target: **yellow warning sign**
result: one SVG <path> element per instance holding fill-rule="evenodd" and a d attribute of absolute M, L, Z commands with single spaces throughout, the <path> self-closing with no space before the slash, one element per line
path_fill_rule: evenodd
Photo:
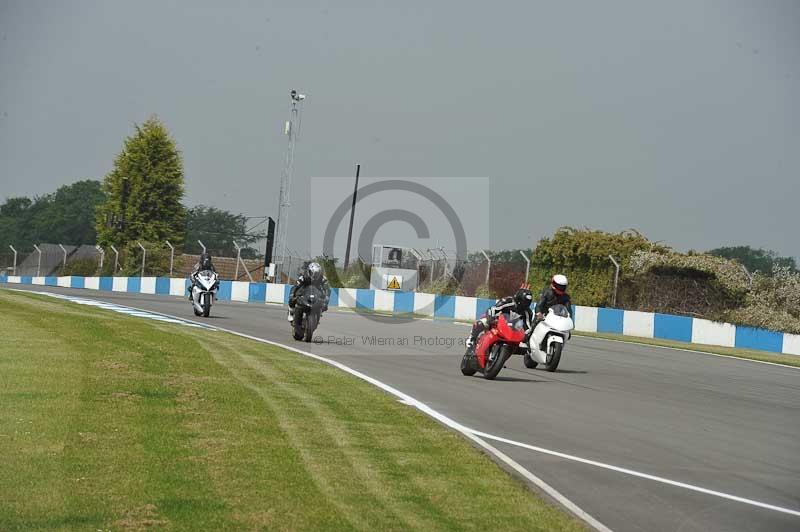
<path fill-rule="evenodd" d="M 393 276 L 387 285 L 387 289 L 392 290 L 399 290 L 401 289 L 401 285 L 399 281 L 397 276 Z"/>

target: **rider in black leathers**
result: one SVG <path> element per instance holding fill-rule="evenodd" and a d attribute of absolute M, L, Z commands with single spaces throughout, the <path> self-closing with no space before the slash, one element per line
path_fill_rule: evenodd
<path fill-rule="evenodd" d="M 327 278 L 323 275 L 321 266 L 315 262 L 311 262 L 305 269 L 305 271 L 299 275 L 296 282 L 292 287 L 289 297 L 289 307 L 288 320 L 293 322 L 298 289 L 312 284 L 320 288 L 324 295 L 323 312 L 327 310 L 331 291 Z"/>
<path fill-rule="evenodd" d="M 197 275 L 200 271 L 208 270 L 212 271 L 216 273 L 216 269 L 213 265 L 212 260 L 210 253 L 204 251 L 199 257 L 198 262 L 194 266 L 190 275 L 191 282 L 193 287 L 196 283 L 196 279 Z M 191 299 L 191 285 L 188 289 Z"/>
<path fill-rule="evenodd" d="M 522 317 L 525 322 L 526 329 L 530 329 L 532 322 L 532 312 L 530 308 L 532 303 L 532 295 L 526 284 L 514 293 L 514 295 L 502 298 L 496 301 L 496 303 L 488 309 L 482 317 L 474 323 L 469 339 L 467 341 L 467 347 L 470 348 L 474 346 L 475 341 L 480 333 L 494 325 L 498 317 L 503 313 L 509 313 L 513 311 Z"/>
<path fill-rule="evenodd" d="M 572 312 L 570 295 L 566 292 L 568 284 L 566 276 L 558 274 L 553 276 L 550 286 L 543 291 L 536 306 L 536 317 L 534 322 L 534 326 L 544 319 L 549 309 L 555 305 L 564 305 L 570 313 Z"/>

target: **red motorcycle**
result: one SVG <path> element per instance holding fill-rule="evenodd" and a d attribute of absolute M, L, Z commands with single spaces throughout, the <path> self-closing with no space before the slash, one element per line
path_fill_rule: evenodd
<path fill-rule="evenodd" d="M 468 348 L 461 361 L 461 371 L 463 375 L 472 376 L 478 371 L 482 372 L 485 379 L 492 380 L 497 376 L 507 360 L 513 354 L 523 352 L 518 345 L 525 340 L 525 323 L 522 317 L 513 320 L 506 314 L 501 314 L 492 328 L 481 333 L 476 340 L 474 347 Z"/>

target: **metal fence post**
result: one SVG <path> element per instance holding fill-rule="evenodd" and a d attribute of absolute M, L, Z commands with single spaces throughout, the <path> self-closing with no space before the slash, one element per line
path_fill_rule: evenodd
<path fill-rule="evenodd" d="M 165 240 L 166 244 L 170 248 L 171 252 L 170 261 L 170 266 L 169 275 L 171 278 L 173 273 L 174 255 L 174 248 L 172 244 L 167 240 Z"/>
<path fill-rule="evenodd" d="M 38 253 L 37 272 L 37 277 L 41 276 L 40 275 L 41 259 L 42 252 L 40 248 L 35 244 L 33 246 Z"/>
<path fill-rule="evenodd" d="M 530 260 L 524 252 L 523 250 L 520 250 L 520 253 L 525 261 L 526 261 L 526 269 L 524 283 L 528 283 L 530 266 Z"/>
<path fill-rule="evenodd" d="M 9 245 L 9 247 L 12 251 L 14 253 L 13 266 L 13 275 L 16 276 L 17 256 L 17 250 L 11 245 Z"/>
<path fill-rule="evenodd" d="M 238 276 L 240 257 L 240 252 L 241 252 L 240 248 L 234 239 L 232 242 L 234 246 L 237 251 L 236 263 L 235 268 L 234 280 L 238 280 Z"/>
<path fill-rule="evenodd" d="M 63 274 L 65 269 L 66 269 L 67 253 L 66 249 L 64 248 L 62 244 L 59 243 L 58 245 L 61 249 L 64 255 L 63 258 L 62 274 Z"/>
<path fill-rule="evenodd" d="M 206 247 L 203 243 L 203 242 L 198 239 L 197 241 L 199 245 L 200 245 L 202 249 L 202 253 L 206 253 Z"/>
<path fill-rule="evenodd" d="M 117 249 L 116 249 L 114 245 L 110 245 L 111 249 L 114 251 L 115 255 L 114 269 L 112 273 L 113 277 L 119 269 L 119 260 L 118 262 L 119 257 L 119 253 Z"/>
<path fill-rule="evenodd" d="M 95 247 L 99 253 L 100 257 L 99 268 L 100 273 L 102 276 L 102 272 L 104 263 L 104 255 L 105 253 L 102 247 L 98 245 L 95 246 Z"/>
<path fill-rule="evenodd" d="M 484 284 L 488 287 L 490 274 L 491 265 L 491 261 L 490 257 L 486 254 L 484 250 L 480 250 L 484 257 L 486 258 L 487 262 L 487 267 Z"/>
<path fill-rule="evenodd" d="M 142 249 L 143 253 L 142 262 L 141 273 L 140 277 L 144 277 L 145 268 L 146 254 L 146 250 L 144 246 L 138 241 L 137 240 L 137 245 Z"/>
<path fill-rule="evenodd" d="M 619 263 L 615 260 L 613 256 L 609 255 L 609 258 L 615 266 L 616 270 L 614 282 L 614 287 L 613 296 L 612 307 L 616 307 L 617 293 L 618 282 L 620 267 Z"/>

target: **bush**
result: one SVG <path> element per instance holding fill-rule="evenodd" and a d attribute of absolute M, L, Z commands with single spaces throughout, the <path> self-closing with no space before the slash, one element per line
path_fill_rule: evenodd
<path fill-rule="evenodd" d="M 77 259 L 67 262 L 66 267 L 62 269 L 61 275 L 66 276 L 93 276 L 97 273 L 99 264 L 98 260 L 91 258 L 85 258 L 81 259 Z"/>
<path fill-rule="evenodd" d="M 529 281 L 535 292 L 536 288 L 547 286 L 554 273 L 564 273 L 570 280 L 570 291 L 574 304 L 592 306 L 604 306 L 611 303 L 615 268 L 609 258 L 610 254 L 620 263 L 623 275 L 627 270 L 633 252 L 644 250 L 651 250 L 665 252 L 670 249 L 665 246 L 651 242 L 635 230 L 612 233 L 587 229 L 580 230 L 569 227 L 562 227 L 556 231 L 552 238 L 543 238 L 538 244 L 531 257 L 531 272 Z"/>
<path fill-rule="evenodd" d="M 498 299 L 498 294 L 485 284 L 481 284 L 477 289 L 475 293 L 475 297 L 489 299 Z"/>
<path fill-rule="evenodd" d="M 420 288 L 420 292 L 442 295 L 464 295 L 461 285 L 456 279 L 450 276 L 445 276 L 447 277 L 440 278 L 427 283 Z"/>

